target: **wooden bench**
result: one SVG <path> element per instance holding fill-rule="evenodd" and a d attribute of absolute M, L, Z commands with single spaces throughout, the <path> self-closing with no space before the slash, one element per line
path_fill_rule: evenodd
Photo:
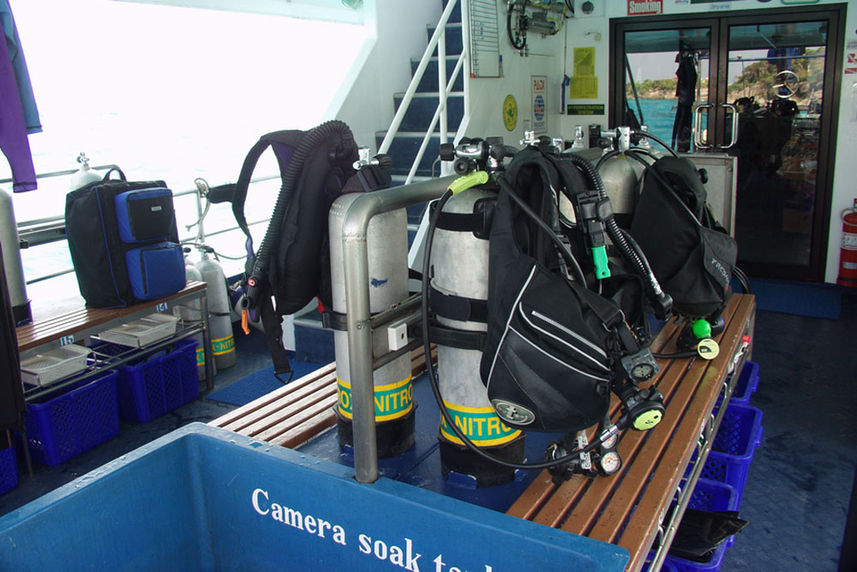
<path fill-rule="evenodd" d="M 712 436 L 721 418 L 710 416 L 720 394 L 728 398 L 732 387 L 725 385 L 731 370 L 738 371 L 750 349 L 746 336 L 752 336 L 755 307 L 753 296 L 734 295 L 724 313 L 727 327 L 719 337 L 720 354 L 710 362 L 699 358 L 659 359 L 661 373 L 652 381 L 665 396 L 666 414 L 659 425 L 647 432 L 626 431 L 620 440 L 619 451 L 624 461 L 624 467 L 614 476 L 591 479 L 578 475 L 560 485 L 555 485 L 545 470 L 508 510 L 508 514 L 624 547 L 632 554 L 628 570 L 639 570 L 662 529 L 666 547 L 684 509 L 672 510 L 672 522 L 665 522 L 665 517 L 695 451 L 700 459 L 696 462 L 700 469 L 709 449 L 698 447 L 701 436 Z M 273 444 L 293 448 L 300 446 L 335 423 L 336 385 L 335 364 L 330 364 L 208 423 Z M 679 327 L 674 320 L 665 326 L 651 346 L 655 353 L 674 353 Z M 419 348 L 412 352 L 412 369 L 415 376 L 425 368 L 424 352 Z M 694 470 L 685 485 L 690 489 L 700 471 Z M 618 402 L 614 400 L 611 411 L 615 419 L 619 413 Z"/>
<path fill-rule="evenodd" d="M 734 295 L 724 314 L 727 326 L 719 338 L 720 352 L 714 360 L 707 361 L 700 358 L 660 359 L 661 372 L 653 382 L 665 396 L 666 412 L 659 425 L 647 432 L 627 431 L 621 437 L 618 450 L 624 461 L 623 468 L 614 476 L 591 479 L 578 475 L 560 485 L 555 485 L 545 470 L 507 511 L 510 515 L 624 547 L 632 554 L 628 570 L 640 570 L 660 531 L 668 541 L 682 515 L 683 508 L 665 526 L 665 518 L 694 452 L 699 454 L 698 467 L 704 462 L 708 449 L 697 450 L 700 436 L 712 437 L 720 418 L 712 418 L 711 413 L 719 396 L 724 394 L 731 369 L 738 371 L 749 352 L 748 336 L 752 336 L 755 304 L 752 296 Z M 651 347 L 655 353 L 674 353 L 678 325 L 673 321 L 662 330 Z M 700 470 L 696 470 L 684 488 L 691 489 Z M 614 417 L 619 406 L 614 402 Z"/>
<path fill-rule="evenodd" d="M 208 424 L 277 445 L 292 448 L 298 447 L 334 424 L 336 420 L 334 408 L 338 398 L 335 363 L 331 363 L 212 421 Z M 421 346 L 411 351 L 412 373 L 415 377 L 425 370 L 425 353 Z"/>

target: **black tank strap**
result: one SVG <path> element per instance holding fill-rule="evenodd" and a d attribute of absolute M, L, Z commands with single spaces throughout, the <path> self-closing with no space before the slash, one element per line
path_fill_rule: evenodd
<path fill-rule="evenodd" d="M 487 323 L 488 313 L 488 305 L 486 300 L 475 299 L 446 294 L 431 287 L 430 293 L 431 307 L 436 314 L 445 318 L 463 321 L 471 321 Z"/>

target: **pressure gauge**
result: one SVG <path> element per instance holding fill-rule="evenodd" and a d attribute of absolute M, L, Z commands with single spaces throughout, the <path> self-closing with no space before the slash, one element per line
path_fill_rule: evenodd
<path fill-rule="evenodd" d="M 607 439 L 602 442 L 602 449 L 611 449 L 615 448 L 615 446 L 618 440 L 618 433 L 612 433 Z"/>
<path fill-rule="evenodd" d="M 655 368 L 653 364 L 647 363 L 638 363 L 632 368 L 631 373 L 631 377 L 636 380 L 647 380 L 652 378 L 655 374 Z"/>
<path fill-rule="evenodd" d="M 608 451 L 602 455 L 599 461 L 601 471 L 606 475 L 611 475 L 617 472 L 621 467 L 622 463 L 620 455 L 615 451 Z"/>

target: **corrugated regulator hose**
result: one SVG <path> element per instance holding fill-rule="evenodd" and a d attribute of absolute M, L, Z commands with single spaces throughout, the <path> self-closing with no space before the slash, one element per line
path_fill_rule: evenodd
<path fill-rule="evenodd" d="M 268 262 L 273 248 L 279 241 L 282 228 L 281 222 L 290 203 L 291 196 L 302 173 L 305 161 L 310 154 L 314 152 L 320 143 L 326 138 L 337 133 L 343 137 L 343 147 L 349 146 L 349 142 L 353 140 L 353 135 L 349 127 L 343 121 L 333 120 L 321 124 L 307 132 L 300 142 L 290 160 L 283 178 L 283 184 L 277 197 L 267 230 L 257 252 L 253 266 L 252 275 L 258 281 L 267 278 Z"/>

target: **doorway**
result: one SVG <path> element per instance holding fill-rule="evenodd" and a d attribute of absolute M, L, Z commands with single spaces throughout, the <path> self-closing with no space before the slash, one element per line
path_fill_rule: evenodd
<path fill-rule="evenodd" d="M 752 276 L 823 282 L 830 214 L 829 209 L 832 181 L 845 5 L 827 5 L 810 9 L 778 9 L 723 13 L 710 17 L 629 18 L 611 21 L 610 125 L 640 123 L 681 153 L 724 153 L 737 158 L 737 180 L 734 230 L 739 249 L 739 266 Z"/>

